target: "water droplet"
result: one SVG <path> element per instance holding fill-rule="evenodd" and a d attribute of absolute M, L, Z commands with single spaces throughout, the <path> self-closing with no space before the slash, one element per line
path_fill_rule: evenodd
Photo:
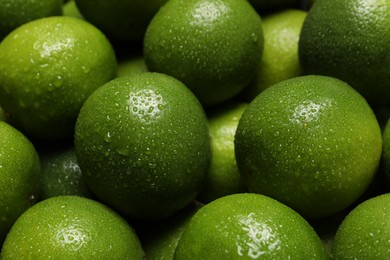
<path fill-rule="evenodd" d="M 63 77 L 59 75 L 58 75 L 55 80 L 53 84 L 54 84 L 55 87 L 61 87 L 63 83 Z"/>
<path fill-rule="evenodd" d="M 296 162 L 301 162 L 302 160 L 301 156 L 299 154 L 296 158 Z"/>
<path fill-rule="evenodd" d="M 104 139 L 106 142 L 111 142 L 111 133 L 109 132 L 107 132 L 106 137 L 105 135 Z"/>

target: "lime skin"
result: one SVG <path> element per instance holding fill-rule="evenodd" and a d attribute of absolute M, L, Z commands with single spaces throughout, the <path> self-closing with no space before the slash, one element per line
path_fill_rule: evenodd
<path fill-rule="evenodd" d="M 75 132 L 75 144 L 77 157 L 81 170 L 90 189 L 103 201 L 122 213 L 131 217 L 143 219 L 154 219 L 166 217 L 190 203 L 196 196 L 205 180 L 211 155 L 210 141 L 207 120 L 204 110 L 194 95 L 179 81 L 169 76 L 158 73 L 146 72 L 118 78 L 106 84 L 94 92 L 84 104 L 78 117 Z"/>
<path fill-rule="evenodd" d="M 322 218 L 343 210 L 359 198 L 372 181 L 378 167 L 382 150 L 382 140 L 380 127 L 372 110 L 364 98 L 350 86 L 337 79 L 324 76 L 303 76 L 283 81 L 274 85 L 261 93 L 252 101 L 240 119 L 235 137 L 235 151 L 238 168 L 249 191 L 264 194 L 277 199 L 296 210 L 306 218 Z"/>

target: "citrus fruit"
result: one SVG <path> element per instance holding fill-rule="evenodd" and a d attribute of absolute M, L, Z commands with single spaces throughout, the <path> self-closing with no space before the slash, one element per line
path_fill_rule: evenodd
<path fill-rule="evenodd" d="M 262 54 L 263 44 L 262 26 L 260 17 L 247 1 L 235 0 L 171 0 L 166 3 L 153 18 L 146 32 L 144 42 L 144 56 L 146 64 L 149 70 L 168 74 L 180 80 L 196 95 L 203 105 L 214 105 L 225 101 L 239 93 L 249 82 L 253 78 Z"/>
<path fill-rule="evenodd" d="M 274 84 L 286 79 L 287 79 L 302 75 L 302 70 L 299 62 L 298 51 L 298 45 L 299 37 L 302 25 L 306 16 L 306 12 L 295 9 L 286 9 L 263 17 L 264 49 L 263 53 L 257 73 L 254 79 L 243 92 L 242 95 L 246 101 L 252 101 L 260 92 Z"/>
<path fill-rule="evenodd" d="M 19 216 L 33 204 L 37 199 L 39 184 L 40 164 L 38 155 L 33 145 L 22 133 L 5 122 L 0 121 L 0 210 L 0 245 L 1 245 L 8 231 Z"/>
<path fill-rule="evenodd" d="M 45 17 L 52 16 L 57 16 L 62 14 L 62 0 L 42 0 L 38 1 L 32 0 L 1 0 L 0 3 L 1 8 L 0 9 L 0 41 L 8 34 L 13 30 L 22 25 L 30 21 Z"/>
<path fill-rule="evenodd" d="M 75 0 L 78 9 L 85 19 L 89 21 L 100 29 L 109 37 L 119 41 L 142 41 L 148 24 L 159 8 L 167 2 L 167 0 L 151 0 L 147 1 L 139 0 L 134 0 L 130 1 L 124 0 L 112 0 L 108 1 L 104 0 Z"/>
<path fill-rule="evenodd" d="M 8 35 L 2 42 L 0 46 L 0 102 L 4 110 L 10 114 L 10 122 L 25 134 L 47 139 L 53 139 L 67 137 L 73 135 L 75 121 L 80 108 L 87 97 L 97 88 L 114 77 L 116 73 L 116 58 L 110 43 L 100 31 L 90 24 L 78 18 L 61 16 L 38 19 L 21 26 Z"/>
<path fill-rule="evenodd" d="M 261 93 L 251 102 L 240 119 L 235 137 L 235 149 L 237 164 L 245 184 L 250 192 L 262 193 L 274 198 L 291 207 L 307 218 L 322 218 L 340 211 L 353 203 L 367 188 L 371 182 L 378 167 L 382 150 L 381 131 L 373 111 L 363 97 L 345 82 L 331 77 L 330 76 L 303 76 L 283 81 L 272 86 Z"/>
<path fill-rule="evenodd" d="M 117 75 L 119 77 L 134 74 L 134 73 L 147 72 L 147 70 L 145 62 L 143 57 L 141 56 L 136 56 L 138 57 L 133 57 L 122 60 L 118 62 L 118 66 Z"/>
<path fill-rule="evenodd" d="M 77 119 L 75 134 L 75 144 L 78 161 L 82 172 L 89 187 L 100 199 L 122 213 L 131 217 L 143 219 L 155 219 L 168 216 L 190 203 L 197 195 L 205 179 L 210 159 L 210 144 L 207 119 L 201 105 L 194 95 L 179 81 L 172 77 L 160 73 L 144 72 L 114 79 L 95 91 L 84 104 Z"/>
<path fill-rule="evenodd" d="M 63 4 L 63 15 L 65 16 L 69 16 L 77 18 L 84 19 L 77 7 L 75 1 L 73 0 L 69 1 L 68 1 Z"/>
<path fill-rule="evenodd" d="M 237 167 L 234 151 L 234 137 L 239 120 L 247 105 L 246 103 L 235 103 L 231 102 L 231 103 L 221 105 L 208 111 L 209 126 L 212 146 L 212 156 L 211 163 L 205 184 L 197 198 L 201 202 L 206 203 L 223 196 L 236 193 L 245 192 L 246 190 Z"/>
<path fill-rule="evenodd" d="M 195 213 L 202 207 L 202 204 L 194 202 L 167 218 L 153 222 L 145 222 L 140 225 L 136 225 L 135 229 L 139 237 L 147 259 L 149 260 L 168 259 L 173 259 L 177 244 L 186 226 Z"/>
<path fill-rule="evenodd" d="M 305 219 L 292 209 L 271 198 L 258 194 L 243 193 L 225 196 L 207 204 L 198 210 L 189 222 L 184 230 L 177 246 L 174 258 L 175 260 L 186 259 L 327 259 L 321 240 Z"/>
<path fill-rule="evenodd" d="M 53 148 L 46 152 L 40 154 L 41 164 L 41 173 L 40 177 L 41 183 L 40 182 L 41 188 L 40 199 L 45 199 L 56 196 L 63 195 L 74 195 L 86 197 L 91 197 L 90 192 L 85 182 L 77 161 L 76 153 L 73 146 L 62 146 Z"/>
<path fill-rule="evenodd" d="M 364 201 L 360 204 L 349 213 L 338 228 L 332 247 L 332 259 L 388 259 L 389 255 L 388 245 L 390 238 L 390 223 L 389 219 L 390 213 L 390 194 L 384 194 Z"/>
<path fill-rule="evenodd" d="M 382 0 L 363 1 L 359 0 L 337 0 L 333 1 L 321 0 L 316 0 L 309 11 L 302 28 L 299 44 L 299 55 L 302 67 L 307 74 L 318 74 L 336 77 L 346 82 L 361 93 L 371 104 L 389 103 L 390 97 L 390 60 L 386 57 L 390 50 L 390 0 Z"/>
<path fill-rule="evenodd" d="M 8 234 L 6 239 L 2 248 L 2 254 L 3 260 L 8 259 L 46 259 L 50 258 L 59 259 L 142 259 L 144 254 L 137 236 L 130 225 L 118 214 L 99 202 L 85 198 L 74 196 L 57 196 L 40 202 L 36 204 L 20 216 Z"/>

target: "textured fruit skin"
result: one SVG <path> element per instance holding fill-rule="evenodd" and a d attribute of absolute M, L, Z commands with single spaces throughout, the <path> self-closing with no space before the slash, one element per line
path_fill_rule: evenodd
<path fill-rule="evenodd" d="M 203 105 L 214 105 L 222 102 L 238 94 L 249 82 L 253 78 L 262 54 L 263 44 L 263 37 L 260 17 L 247 1 L 235 0 L 173 0 L 165 4 L 154 17 L 149 25 L 144 38 L 144 55 L 146 64 L 149 70 L 163 73 L 173 76 L 181 81 L 194 92 Z"/>
<path fill-rule="evenodd" d="M 40 164 L 37 152 L 31 142 L 21 133 L 16 129 L 4 122 L 0 120 L 0 207 L 0 245 L 1 245 L 8 231 L 19 216 L 34 203 L 35 203 L 38 195 Z"/>
<path fill-rule="evenodd" d="M 207 121 L 206 116 L 199 102 L 191 92 L 179 81 L 169 76 L 158 73 L 145 72 L 130 76 L 117 78 L 101 87 L 88 98 L 80 112 L 76 125 L 75 138 L 76 153 L 80 167 L 91 190 L 102 200 L 124 214 L 137 218 L 159 218 L 167 216 L 182 208 L 195 198 L 206 176 L 211 155 Z"/>
<path fill-rule="evenodd" d="M 310 218 L 319 218 L 328 216 L 345 208 L 354 202 L 366 189 L 372 180 L 378 166 L 382 150 L 382 141 L 380 128 L 373 112 L 363 97 L 347 84 L 337 79 L 324 76 L 303 76 L 281 82 L 260 93 L 249 105 L 239 121 L 235 138 L 235 148 L 237 164 L 249 191 L 268 195 L 295 209 L 304 216 Z"/>
<path fill-rule="evenodd" d="M 143 259 L 144 254 L 137 236 L 133 230 L 124 219 L 111 209 L 100 203 L 93 200 L 75 196 L 58 196 L 40 202 L 35 205 L 25 212 L 15 223 L 5 241 L 2 250 L 2 259 L 47 259 L 49 258 L 58 259 Z"/>
<path fill-rule="evenodd" d="M 271 198 L 258 194 L 243 193 L 225 196 L 207 204 L 198 210 L 189 222 L 180 239 L 175 254 L 174 260 L 189 259 L 327 259 L 321 240 L 309 224 L 297 213 L 288 207 Z"/>
<path fill-rule="evenodd" d="M 208 117 L 212 148 L 212 156 L 211 163 L 205 184 L 197 199 L 202 202 L 207 203 L 217 198 L 236 193 L 245 192 L 246 189 L 241 179 L 241 176 L 237 167 L 234 150 L 234 137 L 239 120 L 241 116 L 248 104 L 246 103 L 241 103 L 231 102 L 207 111 Z"/>
<path fill-rule="evenodd" d="M 349 213 L 338 228 L 332 247 L 332 259 L 388 259 L 389 254 L 388 245 L 390 238 L 390 223 L 389 219 L 390 213 L 390 194 L 384 194 L 365 201 L 360 204 Z"/>
<path fill-rule="evenodd" d="M 299 54 L 302 67 L 307 74 L 318 74 L 336 77 L 346 82 L 359 91 L 371 103 L 389 103 L 390 97 L 390 77 L 388 72 L 390 68 L 390 58 L 388 54 L 390 50 L 390 1 L 386 0 L 363 1 L 357 0 L 340 0 L 334 1 L 316 0 L 309 12 L 302 28 L 299 45 Z"/>
<path fill-rule="evenodd" d="M 92 25 L 80 19 L 69 17 L 50 17 L 33 21 L 23 25 L 8 35 L 2 42 L 0 46 L 0 102 L 4 110 L 10 114 L 10 122 L 26 134 L 47 139 L 54 139 L 72 136 L 74 131 L 74 126 L 77 115 L 84 101 L 94 90 L 116 76 L 116 59 L 112 47 L 104 35 Z"/>
<path fill-rule="evenodd" d="M 0 6 L 1 4 L 0 13 L 0 41 L 9 33 L 21 25 L 30 21 L 45 17 L 52 16 L 57 16 L 62 15 L 62 10 L 63 0 L 41 0 L 37 1 L 31 0 L 2 0 Z"/>
<path fill-rule="evenodd" d="M 162 5 L 163 6 L 168 0 L 150 0 L 146 1 L 142 0 L 112 0 L 108 1 L 104 0 L 75 0 L 77 7 L 86 20 L 90 22 L 102 30 L 107 35 L 111 38 L 121 41 L 141 41 L 143 38 L 147 27 L 150 21 Z"/>

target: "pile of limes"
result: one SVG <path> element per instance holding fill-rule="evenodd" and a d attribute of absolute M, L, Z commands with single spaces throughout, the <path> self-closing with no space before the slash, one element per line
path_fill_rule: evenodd
<path fill-rule="evenodd" d="M 390 108 L 390 0 L 132 0 L 40 0 L 0 0 L 0 259 L 328 259 L 388 259 L 390 235 Z"/>

